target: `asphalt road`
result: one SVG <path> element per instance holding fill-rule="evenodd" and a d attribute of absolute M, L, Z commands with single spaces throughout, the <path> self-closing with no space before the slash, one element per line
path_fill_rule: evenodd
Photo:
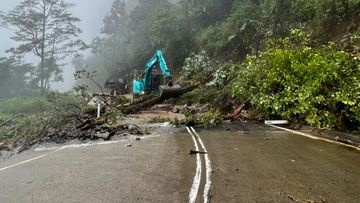
<path fill-rule="evenodd" d="M 164 134 L 143 139 L 141 141 L 129 140 L 122 142 L 77 147 L 56 148 L 43 151 L 28 151 L 0 163 L 0 202 L 190 202 L 202 202 L 206 199 L 214 202 L 360 202 L 360 153 L 352 149 L 320 141 L 313 140 L 262 125 L 237 123 L 226 125 L 213 129 L 188 129 L 174 130 L 166 127 Z M 206 154 L 189 154 L 190 150 L 196 150 L 195 142 L 199 152 L 209 152 Z"/>

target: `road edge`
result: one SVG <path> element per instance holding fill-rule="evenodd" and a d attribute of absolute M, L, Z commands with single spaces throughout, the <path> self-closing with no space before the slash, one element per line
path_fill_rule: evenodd
<path fill-rule="evenodd" d="M 325 138 L 316 136 L 306 133 L 297 131 L 282 127 L 274 125 L 269 124 L 268 126 L 282 130 L 298 135 L 312 139 L 317 140 L 323 141 L 326 142 L 343 146 L 354 149 L 360 152 L 360 146 L 356 146 L 344 143 L 338 141 Z"/>

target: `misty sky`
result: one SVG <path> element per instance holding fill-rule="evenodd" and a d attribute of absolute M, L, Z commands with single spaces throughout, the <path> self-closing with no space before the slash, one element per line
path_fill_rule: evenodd
<path fill-rule="evenodd" d="M 82 21 L 77 24 L 82 30 L 81 39 L 88 43 L 92 41 L 96 37 L 100 35 L 99 32 L 102 25 L 102 21 L 104 17 L 110 10 L 113 0 L 64 0 L 76 4 L 71 10 L 71 12 Z M 9 48 L 16 45 L 13 40 L 9 39 L 12 34 L 12 32 L 0 27 L 0 37 L 1 41 L 0 48 L 0 57 L 6 56 L 5 51 Z M 71 65 L 67 65 L 64 69 L 64 74 L 65 82 L 62 84 L 57 84 L 53 85 L 54 88 L 62 90 L 65 89 L 67 90 L 70 89 L 74 81 L 73 76 L 73 69 Z M 8 11 L 14 8 L 22 0 L 0 0 L 0 10 L 4 11 Z M 27 62 L 34 62 L 34 57 L 26 57 Z"/>

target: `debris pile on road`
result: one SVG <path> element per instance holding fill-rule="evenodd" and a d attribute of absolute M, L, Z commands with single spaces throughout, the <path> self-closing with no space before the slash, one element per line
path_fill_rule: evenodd
<path fill-rule="evenodd" d="M 55 131 L 26 144 L 22 146 L 20 151 L 26 150 L 35 144 L 48 143 L 62 144 L 68 141 L 72 140 L 77 139 L 81 141 L 100 140 L 106 140 L 104 141 L 110 140 L 114 137 L 126 137 L 132 135 L 140 136 L 145 134 L 144 130 L 138 126 L 133 124 L 119 124 L 109 125 L 102 121 L 97 121 L 93 119 L 89 119 L 74 128 L 68 129 L 70 128 Z"/>
<path fill-rule="evenodd" d="M 114 136 L 119 135 L 117 136 L 138 135 L 143 135 L 144 131 L 138 126 L 133 124 L 122 124 L 112 125 L 112 126 L 94 122 L 93 120 L 89 120 L 73 129 L 69 130 L 65 130 L 58 132 L 56 132 L 41 139 L 41 141 L 58 143 L 62 143 L 72 139 L 78 139 L 82 141 L 89 140 L 99 140 L 97 139 L 110 140 Z"/>

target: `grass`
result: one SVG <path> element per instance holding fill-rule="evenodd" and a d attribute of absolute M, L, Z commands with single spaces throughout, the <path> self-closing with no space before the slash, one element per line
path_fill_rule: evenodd
<path fill-rule="evenodd" d="M 45 97 L 15 97 L 17 98 L 12 98 L 4 100 L 0 102 L 0 120 L 5 117 L 5 118 L 11 115 L 22 113 L 26 114 L 29 113 L 42 112 L 46 110 L 46 109 L 50 107 L 50 104 Z"/>

